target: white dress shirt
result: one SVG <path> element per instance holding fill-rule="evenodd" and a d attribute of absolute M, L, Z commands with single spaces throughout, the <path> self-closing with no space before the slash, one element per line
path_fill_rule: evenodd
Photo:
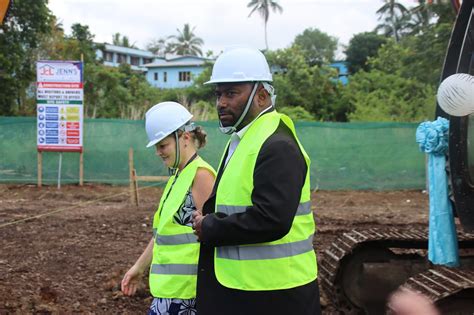
<path fill-rule="evenodd" d="M 231 157 L 235 151 L 236 148 L 244 135 L 249 128 L 255 121 L 257 119 L 263 114 L 273 108 L 271 105 L 265 109 L 261 112 L 259 114 L 255 119 L 246 126 L 240 130 L 236 132 L 234 132 L 231 136 L 231 141 L 229 146 L 228 153 L 226 158 L 225 165 L 226 166 Z"/>

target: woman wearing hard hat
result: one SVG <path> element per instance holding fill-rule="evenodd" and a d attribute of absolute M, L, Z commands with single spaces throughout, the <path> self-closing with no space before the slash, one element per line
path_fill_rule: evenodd
<path fill-rule="evenodd" d="M 129 270 L 125 274 L 121 283 L 121 289 L 125 295 L 133 295 L 145 271 L 149 268 L 149 286 L 154 299 L 150 308 L 148 314 L 180 314 L 185 310 L 187 315 L 196 313 L 195 305 L 197 266 L 200 245 L 192 229 L 192 213 L 200 210 L 211 193 L 215 178 L 215 171 L 210 165 L 197 155 L 197 149 L 201 148 L 206 142 L 206 135 L 202 129 L 191 122 L 192 115 L 180 104 L 173 102 L 163 102 L 152 107 L 146 114 L 146 130 L 149 140 L 147 147 L 155 146 L 157 154 L 170 169 L 172 174 L 165 188 L 153 220 L 153 236 L 143 253 Z"/>

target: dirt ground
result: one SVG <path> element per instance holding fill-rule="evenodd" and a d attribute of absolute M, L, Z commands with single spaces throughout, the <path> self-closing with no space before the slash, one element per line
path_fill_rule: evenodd
<path fill-rule="evenodd" d="M 77 313 L 100 314 L 145 314 L 151 300 L 145 278 L 135 297 L 124 297 L 118 287 L 124 273 L 140 255 L 150 238 L 153 213 L 162 191 L 158 188 L 147 188 L 140 191 L 140 205 L 137 209 L 129 203 L 128 187 L 87 185 L 83 187 L 73 186 L 63 186 L 60 191 L 55 187 L 44 187 L 40 189 L 32 185 L 0 185 L 0 314 L 65 314 Z M 335 192 L 317 191 L 312 198 L 318 231 L 316 235 L 318 259 L 323 257 L 322 253 L 340 233 L 356 228 L 366 228 L 390 226 L 425 226 L 428 219 L 428 196 L 420 191 L 394 191 L 390 192 L 346 191 Z M 334 313 L 334 308 L 323 294 L 321 298 L 324 314 Z M 33 216 L 40 216 L 31 220 L 19 221 Z M 4 225 L 17 220 L 15 224 Z"/>

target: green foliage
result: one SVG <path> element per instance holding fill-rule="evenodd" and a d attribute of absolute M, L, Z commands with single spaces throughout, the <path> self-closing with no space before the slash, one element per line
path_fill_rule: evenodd
<path fill-rule="evenodd" d="M 300 106 L 313 115 L 315 119 L 327 121 L 347 121 L 345 104 L 340 102 L 340 95 L 342 86 L 336 81 L 337 75 L 335 70 L 327 66 L 319 66 L 315 65 L 311 66 L 307 63 L 304 55 L 301 49 L 297 45 L 289 48 L 267 53 L 267 58 L 269 62 L 277 72 L 273 76 L 273 83 L 276 89 L 277 99 L 276 103 L 278 108 L 289 106 Z"/>
<path fill-rule="evenodd" d="M 14 0 L 8 16 L 0 27 L 0 115 L 28 114 L 27 101 L 27 89 L 35 77 L 35 60 L 36 62 L 35 50 L 38 46 L 43 35 L 50 33 L 50 23 L 51 15 L 46 0 Z"/>
<path fill-rule="evenodd" d="M 201 56 L 202 54 L 201 46 L 205 43 L 203 40 L 195 35 L 194 31 L 195 27 L 191 28 L 189 24 L 186 23 L 183 28 L 183 30 L 177 29 L 178 35 L 174 35 L 169 37 L 175 41 L 169 43 L 168 48 L 169 51 L 174 53 L 178 55 L 190 55 Z"/>
<path fill-rule="evenodd" d="M 87 63 L 93 63 L 97 62 L 96 59 L 96 53 L 95 55 L 96 46 L 93 41 L 95 36 L 89 31 L 89 27 L 87 25 L 83 25 L 76 23 L 71 26 L 72 32 L 72 36 L 68 39 L 77 41 L 77 46 L 78 50 L 74 51 L 73 56 L 74 60 L 81 60 L 82 56 L 83 61 Z"/>
<path fill-rule="evenodd" d="M 151 52 L 159 56 L 163 57 L 167 53 L 168 53 L 170 48 L 167 42 L 167 38 L 157 38 L 159 39 L 154 39 L 152 40 L 146 45 L 146 49 Z"/>
<path fill-rule="evenodd" d="M 102 65 L 90 64 L 86 64 L 84 72 L 85 81 L 84 94 L 85 113 L 87 117 L 96 118 L 113 118 L 136 119 L 143 119 L 146 111 L 155 104 L 165 100 L 174 101 L 178 101 L 177 90 L 162 90 L 154 88 L 147 82 L 143 73 L 131 70 L 129 66 L 125 64 L 117 68 L 113 68 Z"/>
<path fill-rule="evenodd" d="M 389 40 L 379 48 L 376 55 L 368 58 L 366 71 L 361 71 L 351 77 L 350 82 L 343 94 L 341 102 L 349 104 L 350 113 L 349 117 L 351 121 L 418 121 L 434 118 L 435 103 L 435 95 L 440 76 L 452 26 L 449 15 L 444 11 L 442 6 L 435 6 L 433 12 L 427 12 L 433 8 L 423 3 L 409 12 L 413 15 L 416 13 L 418 20 L 406 13 L 407 20 L 412 22 L 405 24 L 404 36 L 397 41 Z M 430 17 L 432 13 L 439 14 L 435 22 L 431 22 Z"/>
<path fill-rule="evenodd" d="M 127 36 L 123 35 L 122 35 L 118 32 L 112 35 L 112 44 L 114 45 L 131 48 L 137 48 L 134 44 L 130 44 L 129 38 Z"/>
<path fill-rule="evenodd" d="M 281 113 L 285 114 L 295 121 L 313 121 L 315 120 L 312 114 L 302 107 L 300 106 L 286 106 L 284 107 L 278 107 L 278 111 Z"/>
<path fill-rule="evenodd" d="M 321 65 L 325 63 L 329 63 L 333 61 L 338 42 L 337 38 L 331 36 L 321 31 L 316 28 L 306 28 L 302 34 L 297 35 L 292 45 L 297 45 L 301 48 L 306 61 L 309 65 Z"/>
<path fill-rule="evenodd" d="M 346 56 L 346 60 L 349 64 L 349 68 L 352 74 L 360 70 L 368 70 L 367 59 L 376 55 L 379 48 L 383 44 L 387 41 L 387 37 L 379 35 L 373 32 L 362 32 L 354 35 L 349 42 L 349 44 L 345 52 Z"/>
<path fill-rule="evenodd" d="M 399 73 L 402 77 L 409 78 L 415 78 L 425 83 L 428 83 L 434 86 L 438 84 L 444 60 L 452 26 L 446 23 L 442 23 L 438 25 L 432 25 L 422 34 L 403 38 L 398 44 L 393 41 L 389 41 L 379 49 L 377 56 L 370 59 L 369 63 L 371 69 L 377 69 L 389 73 Z"/>
<path fill-rule="evenodd" d="M 195 103 L 191 105 L 190 111 L 193 115 L 193 120 L 199 121 L 218 120 L 218 117 L 217 112 L 215 106 L 208 102 L 202 100 Z"/>
<path fill-rule="evenodd" d="M 343 100 L 351 105 L 352 111 L 349 115 L 350 121 L 386 121 L 409 122 L 415 122 L 433 118 L 435 106 L 435 91 L 431 86 L 418 80 L 405 78 L 396 73 L 391 74 L 377 70 L 373 70 L 369 72 L 360 71 L 352 77 L 350 82 L 344 91 Z"/>
<path fill-rule="evenodd" d="M 205 85 L 204 83 L 209 80 L 212 72 L 212 63 L 207 63 L 202 73 L 197 77 L 193 78 L 194 82 L 192 86 L 186 89 L 186 93 L 188 97 L 190 102 L 193 102 L 201 100 L 205 101 L 209 103 L 215 103 L 215 89 L 214 85 L 210 84 L 211 85 Z"/>

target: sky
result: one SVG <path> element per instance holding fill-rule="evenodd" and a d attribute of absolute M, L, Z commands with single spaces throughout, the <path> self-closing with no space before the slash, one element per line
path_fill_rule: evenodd
<path fill-rule="evenodd" d="M 249 0 L 131 0 L 49 0 L 49 8 L 62 24 L 68 35 L 71 25 L 77 23 L 88 25 L 97 42 L 112 42 L 112 35 L 118 32 L 126 36 L 139 48 L 144 48 L 151 40 L 176 34 L 178 28 L 182 29 L 185 23 L 189 23 L 194 28 L 194 33 L 204 40 L 203 52 L 211 50 L 216 54 L 230 46 L 244 45 L 262 49 L 265 48 L 263 19 L 256 12 L 249 18 L 250 9 L 246 7 Z M 283 14 L 271 12 L 267 26 L 269 47 L 271 50 L 289 47 L 296 36 L 308 28 L 316 28 L 338 39 L 340 46 L 336 57 L 343 58 L 343 50 L 354 34 L 373 30 L 378 22 L 376 12 L 383 4 L 383 0 L 280 0 L 279 4 L 283 7 Z M 416 5 L 416 0 L 405 0 L 400 2 L 409 7 Z"/>

